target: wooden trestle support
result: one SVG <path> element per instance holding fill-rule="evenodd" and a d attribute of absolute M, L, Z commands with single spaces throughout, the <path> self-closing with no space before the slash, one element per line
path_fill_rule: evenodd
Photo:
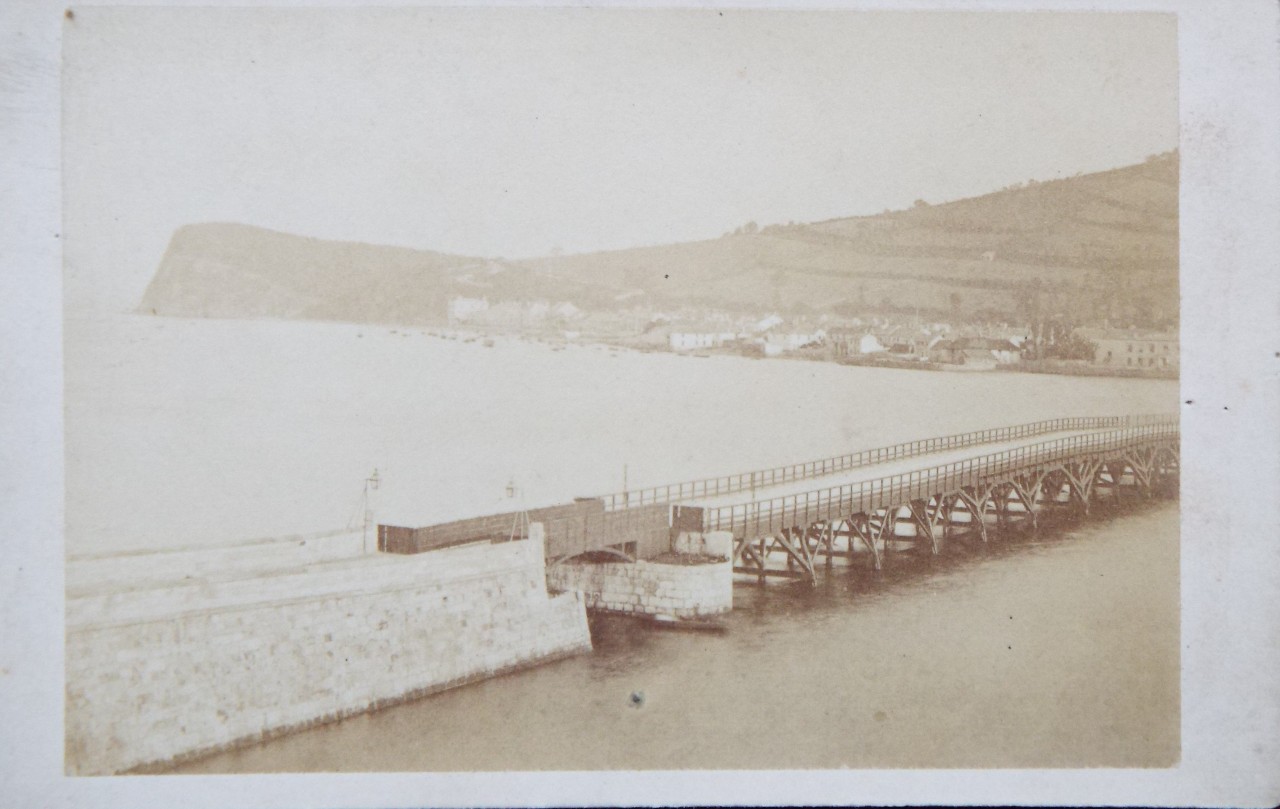
<path fill-rule="evenodd" d="M 852 564 L 856 556 L 864 556 L 872 568 L 880 571 L 888 559 L 902 553 L 938 555 L 949 540 L 988 542 L 992 539 L 1036 532 L 1045 520 L 1063 517 L 1074 520 L 1089 515 L 1093 506 L 1121 507 L 1128 501 L 1161 495 L 1176 496 L 1180 458 L 1177 440 L 1159 445 L 1127 450 L 1110 457 L 1095 457 L 1057 464 L 979 486 L 967 486 L 871 511 L 787 528 L 760 536 L 735 536 L 733 572 L 755 576 L 761 584 L 773 577 L 816 582 L 818 567 L 832 568 L 834 559 L 843 558 Z M 769 559 L 779 554 L 786 566 L 769 566 Z"/>

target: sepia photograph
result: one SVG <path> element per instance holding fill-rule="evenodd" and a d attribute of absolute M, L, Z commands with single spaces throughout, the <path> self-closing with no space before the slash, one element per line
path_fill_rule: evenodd
<path fill-rule="evenodd" d="M 71 7 L 62 18 L 66 775 L 903 768 L 1170 768 L 1180 762 L 1180 165 L 1178 17 L 1168 13 L 688 9 Z"/>
<path fill-rule="evenodd" d="M 1280 218 L 1280 6 L 1272 0 L 1013 0 L 503 4 L 488 0 L 273 2 L 156 0 L 151 6 L 18 0 L 0 6 L 0 771 L 0 804 L 22 806 L 365 807 L 983 805 L 1268 807 L 1280 803 L 1280 542 Z"/>

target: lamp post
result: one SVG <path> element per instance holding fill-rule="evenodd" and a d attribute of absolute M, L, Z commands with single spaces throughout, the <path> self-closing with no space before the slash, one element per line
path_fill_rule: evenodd
<path fill-rule="evenodd" d="M 369 530 L 373 523 L 373 510 L 371 506 L 371 500 L 370 493 L 378 490 L 380 483 L 379 471 L 375 468 L 371 476 L 364 480 L 363 507 L 362 552 L 367 554 L 367 542 Z"/>
<path fill-rule="evenodd" d="M 516 512 L 508 541 L 514 541 L 518 538 L 523 538 L 528 532 L 528 518 L 524 503 L 524 493 L 522 488 L 516 485 L 514 478 L 510 478 L 505 490 L 506 499 L 519 501 L 519 508 Z"/>

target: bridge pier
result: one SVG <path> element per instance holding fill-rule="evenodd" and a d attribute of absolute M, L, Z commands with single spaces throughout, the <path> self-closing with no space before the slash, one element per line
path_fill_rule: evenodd
<path fill-rule="evenodd" d="M 1030 533 L 1034 534 L 1038 531 L 1039 525 L 1037 506 L 1037 500 L 1041 490 L 1041 483 L 1028 478 L 1013 480 L 1013 491 L 1016 496 L 1015 503 L 1025 510 L 1025 515 L 1022 519 L 1030 522 Z"/>
<path fill-rule="evenodd" d="M 983 516 L 983 508 L 971 492 L 961 489 L 952 496 L 950 510 L 947 517 L 947 531 L 954 532 L 956 524 L 967 525 L 966 534 L 976 532 L 979 539 L 984 544 L 988 542 L 987 528 Z M 966 516 L 964 522 L 958 522 L 955 518 L 957 511 Z"/>
<path fill-rule="evenodd" d="M 673 541 L 671 554 L 644 560 L 630 560 L 617 555 L 606 556 L 592 550 L 585 555 L 557 560 L 546 569 L 549 590 L 579 592 L 590 612 L 681 619 L 700 619 L 722 614 L 732 609 L 732 537 L 726 531 L 692 536 L 682 535 Z"/>
<path fill-rule="evenodd" d="M 1123 481 L 1128 471 L 1128 464 L 1123 461 L 1110 461 L 1103 464 L 1099 473 L 1099 481 L 1108 493 L 1108 499 L 1113 507 L 1117 508 L 1123 505 L 1126 497 L 1126 490 L 1131 490 L 1133 486 L 1125 486 Z"/>
<path fill-rule="evenodd" d="M 932 556 L 939 554 L 939 545 L 933 517 L 930 513 L 927 500 L 914 500 L 906 504 L 911 516 L 911 522 L 915 528 L 917 537 L 922 533 L 928 539 Z"/>
<path fill-rule="evenodd" d="M 830 523 L 833 538 L 837 536 L 846 538 L 846 551 L 843 555 L 851 565 L 855 557 L 857 543 L 861 543 L 871 557 L 874 570 L 878 571 L 882 569 L 882 560 L 880 547 L 877 543 L 878 537 L 873 537 L 871 524 L 867 514 L 855 514 Z M 843 530 L 836 528 L 837 525 L 844 525 Z"/>

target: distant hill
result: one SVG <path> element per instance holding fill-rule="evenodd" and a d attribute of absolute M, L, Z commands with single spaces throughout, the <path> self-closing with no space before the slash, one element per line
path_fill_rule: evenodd
<path fill-rule="evenodd" d="M 591 279 L 600 284 L 644 290 L 648 297 L 664 300 L 786 310 L 840 311 L 855 315 L 869 309 L 928 312 L 953 317 L 1032 318 L 1036 313 L 1082 320 L 1110 320 L 1145 325 L 1176 320 L 1178 304 L 1178 159 L 1171 153 L 1131 167 L 1001 190 L 984 196 L 878 215 L 765 228 L 709 241 L 536 260 L 524 264 L 560 279 Z"/>
<path fill-rule="evenodd" d="M 185 226 L 176 231 L 138 309 L 155 314 L 200 317 L 251 318 L 264 317 L 379 322 L 411 322 L 443 316 L 447 291 L 447 268 L 475 264 L 478 260 L 418 250 L 307 238 L 239 224 L 212 223 Z"/>
<path fill-rule="evenodd" d="M 953 320 L 986 319 L 1027 321 L 1039 317 L 1156 326 L 1176 323 L 1178 304 L 1178 158 L 1170 153 L 1131 167 L 1005 189 L 984 196 L 877 215 L 789 225 L 748 226 L 737 233 L 699 242 L 507 262 L 405 249 L 309 239 L 240 225 L 193 225 L 177 230 L 140 309 L 175 315 L 223 317 L 286 317 L 394 323 L 435 323 L 443 319 L 447 298 L 459 294 L 495 299 L 562 299 L 595 311 L 642 304 L 671 309 L 687 303 L 753 312 L 818 313 L 914 312 Z"/>

